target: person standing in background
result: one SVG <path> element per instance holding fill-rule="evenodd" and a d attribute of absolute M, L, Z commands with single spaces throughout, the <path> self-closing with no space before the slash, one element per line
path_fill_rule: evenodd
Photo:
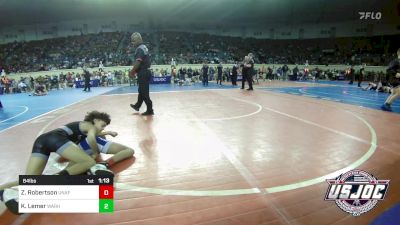
<path fill-rule="evenodd" d="M 221 86 L 222 84 L 222 73 L 223 67 L 221 61 L 217 67 L 218 72 L 217 73 L 217 83 L 218 85 L 218 81 Z"/>
<path fill-rule="evenodd" d="M 350 79 L 350 80 L 349 84 L 352 85 L 354 81 L 355 77 L 355 72 L 354 67 L 352 64 L 350 68 L 348 71 L 348 75 Z"/>
<path fill-rule="evenodd" d="M 206 61 L 205 60 L 202 68 L 203 75 L 202 73 L 202 76 L 203 86 L 208 86 L 208 74 L 209 66 L 208 66 Z"/>
<path fill-rule="evenodd" d="M 390 84 L 392 85 L 391 93 L 389 97 L 387 98 L 385 102 L 381 107 L 382 110 L 387 111 L 392 111 L 391 105 L 399 96 L 400 98 L 400 47 L 397 51 L 397 58 L 391 61 L 387 70 L 387 75 L 393 79 L 390 79 Z"/>
<path fill-rule="evenodd" d="M 359 71 L 358 78 L 358 87 L 361 87 L 361 84 L 363 80 L 365 73 L 365 68 L 366 64 L 363 64 L 360 69 Z"/>
<path fill-rule="evenodd" d="M 90 85 L 91 87 L 90 82 L 91 75 L 90 73 L 87 69 L 87 68 L 82 69 L 84 70 L 84 90 L 82 91 L 86 91 L 90 92 Z"/>
<path fill-rule="evenodd" d="M 134 110 L 139 111 L 140 107 L 144 101 L 147 107 L 147 111 L 140 115 L 154 115 L 153 105 L 149 93 L 149 86 L 151 77 L 151 73 L 150 69 L 151 63 L 149 52 L 147 46 L 143 42 L 141 35 L 137 32 L 134 32 L 131 36 L 131 41 L 134 47 L 136 48 L 134 65 L 130 72 L 130 76 L 133 77 L 137 74 L 138 84 L 138 93 L 139 91 L 137 102 L 134 104 L 129 104 Z"/>
<path fill-rule="evenodd" d="M 254 62 L 252 58 L 253 54 L 251 53 L 249 53 L 245 58 L 243 64 L 243 66 L 242 75 L 243 73 L 242 88 L 240 89 L 244 89 L 245 84 L 245 80 L 247 80 L 249 87 L 247 90 L 251 91 L 252 89 L 253 91 L 252 78 L 254 66 Z"/>
<path fill-rule="evenodd" d="M 232 79 L 231 77 L 232 81 L 232 85 L 234 86 L 237 86 L 237 82 L 238 70 L 238 66 L 236 62 L 235 63 L 232 68 Z"/>

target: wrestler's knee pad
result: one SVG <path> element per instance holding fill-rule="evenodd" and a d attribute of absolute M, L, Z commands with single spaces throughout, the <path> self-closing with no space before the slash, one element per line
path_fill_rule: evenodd
<path fill-rule="evenodd" d="M 18 204 L 19 206 L 19 201 L 18 190 L 13 188 L 8 188 L 4 190 L 1 190 L 0 193 L 0 200 L 4 202 L 9 211 L 11 211 L 13 214 L 20 215 Z"/>

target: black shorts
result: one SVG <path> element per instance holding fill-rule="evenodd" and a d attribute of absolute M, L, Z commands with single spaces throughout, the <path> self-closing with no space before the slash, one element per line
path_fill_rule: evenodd
<path fill-rule="evenodd" d="M 45 133 L 41 135 L 35 140 L 32 151 L 32 155 L 45 158 L 47 159 L 50 155 L 51 152 L 55 152 L 61 155 L 64 150 L 69 146 L 74 143 L 68 139 L 68 135 L 64 130 L 60 129 L 56 129 L 47 133 Z"/>

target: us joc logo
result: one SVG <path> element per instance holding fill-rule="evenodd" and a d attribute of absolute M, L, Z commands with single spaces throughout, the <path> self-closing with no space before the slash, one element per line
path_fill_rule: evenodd
<path fill-rule="evenodd" d="M 372 209 L 379 201 L 383 200 L 387 192 L 389 185 L 389 180 L 378 180 L 370 174 L 361 170 L 352 170 L 341 175 L 335 179 L 327 179 L 329 186 L 325 198 L 326 201 L 335 201 L 338 207 L 344 211 L 353 215 L 354 216 L 358 216 Z"/>

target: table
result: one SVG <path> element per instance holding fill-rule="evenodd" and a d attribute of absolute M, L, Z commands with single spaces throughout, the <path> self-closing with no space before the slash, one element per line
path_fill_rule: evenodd
<path fill-rule="evenodd" d="M 100 84 L 100 79 L 95 79 L 90 81 L 91 87 L 98 87 Z M 85 84 L 84 80 L 78 80 L 80 81 L 75 81 L 75 87 L 78 88 L 84 88 L 84 84 Z"/>

